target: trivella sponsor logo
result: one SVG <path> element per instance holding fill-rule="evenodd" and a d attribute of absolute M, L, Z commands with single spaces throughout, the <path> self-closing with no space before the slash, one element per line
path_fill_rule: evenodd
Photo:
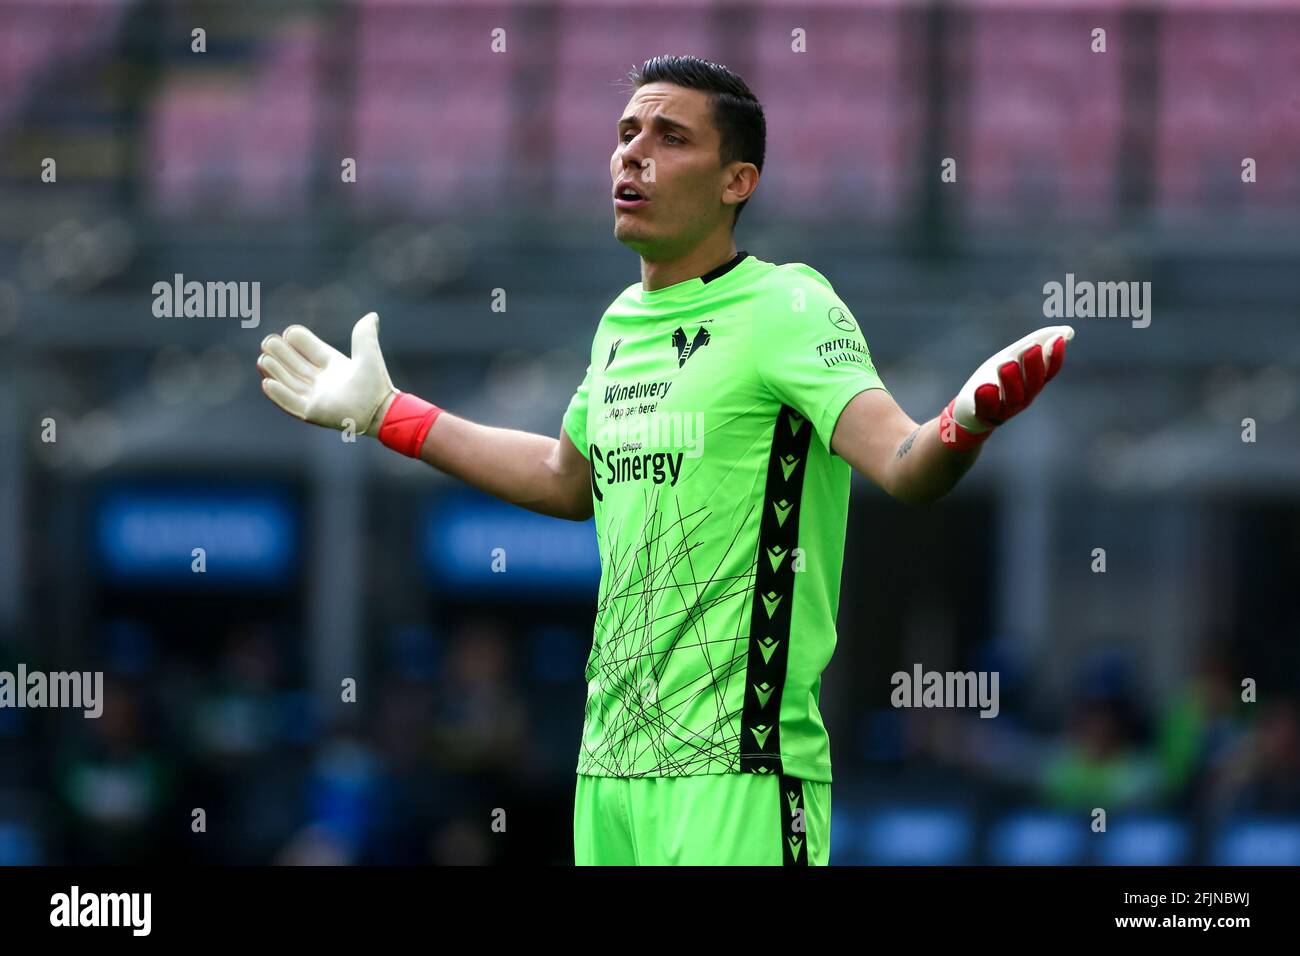
<path fill-rule="evenodd" d="M 862 365 L 875 370 L 868 353 L 862 344 L 854 338 L 843 337 L 825 341 L 817 346 L 816 351 L 826 367 L 833 367 L 837 365 L 849 363 Z"/>
<path fill-rule="evenodd" d="M 51 906 L 50 923 L 52 927 L 130 927 L 134 936 L 148 936 L 151 931 L 151 893 L 82 893 L 77 885 L 73 885 L 68 893 L 56 893 L 50 897 Z"/>
<path fill-rule="evenodd" d="M 83 709 L 83 717 L 94 719 L 102 716 L 102 672 L 55 672 L 29 671 L 24 663 L 18 663 L 16 672 L 0 671 L 0 708 L 58 708 Z"/>

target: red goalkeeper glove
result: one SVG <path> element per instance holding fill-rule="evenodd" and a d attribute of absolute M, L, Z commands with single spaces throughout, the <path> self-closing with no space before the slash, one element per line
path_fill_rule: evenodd
<path fill-rule="evenodd" d="M 940 437 L 944 444 L 956 450 L 972 449 L 985 441 L 995 428 L 1025 409 L 1060 369 L 1064 361 L 1066 342 L 1073 338 L 1074 330 L 1068 326 L 1054 326 L 1037 330 L 995 354 L 980 366 L 939 416 Z M 1051 347 L 1045 356 L 1044 347 Z"/>

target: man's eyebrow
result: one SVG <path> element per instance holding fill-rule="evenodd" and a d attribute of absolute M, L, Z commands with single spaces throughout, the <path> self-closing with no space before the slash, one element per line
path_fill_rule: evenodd
<path fill-rule="evenodd" d="M 690 127 L 683 123 L 661 114 L 656 114 L 651 121 L 653 125 L 662 128 L 666 127 L 680 130 L 689 134 L 693 132 Z M 619 128 L 637 121 L 637 117 L 630 115 L 622 118 L 618 124 Z"/>

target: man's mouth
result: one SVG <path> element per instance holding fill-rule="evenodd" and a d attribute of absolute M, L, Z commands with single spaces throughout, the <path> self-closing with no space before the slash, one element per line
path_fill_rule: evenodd
<path fill-rule="evenodd" d="M 613 198 L 616 208 L 623 210 L 630 210 L 639 208 L 651 201 L 642 195 L 638 189 L 626 181 L 622 181 L 616 185 Z"/>

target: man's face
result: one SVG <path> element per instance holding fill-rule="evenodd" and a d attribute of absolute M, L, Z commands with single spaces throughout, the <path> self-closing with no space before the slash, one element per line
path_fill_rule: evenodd
<path fill-rule="evenodd" d="M 738 162 L 724 168 L 720 162 L 720 135 L 715 126 L 708 94 L 667 83 L 649 83 L 634 92 L 617 126 L 618 142 L 610 161 L 612 184 L 616 187 L 620 180 L 628 179 L 644 199 L 628 202 L 615 195 L 615 237 L 647 259 L 668 259 L 685 254 L 724 222 L 729 229 L 736 205 L 724 205 L 723 198 Z"/>

